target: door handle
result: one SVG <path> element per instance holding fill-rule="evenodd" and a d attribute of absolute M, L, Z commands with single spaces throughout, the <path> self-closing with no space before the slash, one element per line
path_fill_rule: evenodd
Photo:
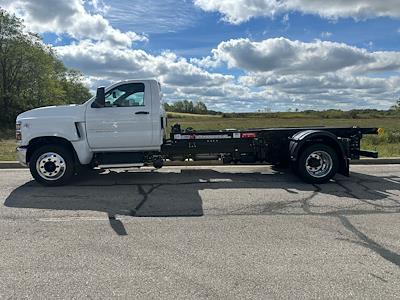
<path fill-rule="evenodd" d="M 146 115 L 150 113 L 146 111 L 145 111 L 139 111 L 134 114 L 139 115 Z"/>

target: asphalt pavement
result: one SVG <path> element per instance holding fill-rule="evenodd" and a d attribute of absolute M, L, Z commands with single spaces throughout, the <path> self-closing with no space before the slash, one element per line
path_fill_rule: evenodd
<path fill-rule="evenodd" d="M 400 165 L 379 165 L 351 166 L 351 177 L 338 176 L 330 184 L 312 185 L 302 183 L 288 171 L 265 166 L 167 167 L 157 171 L 151 169 L 131 170 L 95 171 L 78 178 L 69 186 L 48 188 L 36 184 L 26 169 L 0 170 L 0 299 L 78 299 L 85 298 L 196 299 L 200 298 L 223 299 L 297 299 L 301 298 L 342 299 L 399 299 L 400 293 Z"/>

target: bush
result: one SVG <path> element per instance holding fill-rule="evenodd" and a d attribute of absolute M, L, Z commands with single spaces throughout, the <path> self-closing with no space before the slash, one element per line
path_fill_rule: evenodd
<path fill-rule="evenodd" d="M 386 132 L 382 135 L 365 135 L 363 138 L 367 144 L 373 145 L 375 146 L 385 144 L 395 144 L 400 143 L 400 131 L 390 131 Z"/>
<path fill-rule="evenodd" d="M 385 135 L 387 135 L 387 143 L 400 143 L 400 131 L 391 131 L 393 132 L 389 132 Z"/>

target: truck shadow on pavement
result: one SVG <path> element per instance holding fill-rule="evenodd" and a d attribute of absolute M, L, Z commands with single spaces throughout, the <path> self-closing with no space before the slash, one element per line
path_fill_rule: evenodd
<path fill-rule="evenodd" d="M 387 249 L 371 239 L 352 224 L 347 217 L 354 215 L 391 214 L 400 212 L 400 178 L 395 176 L 391 177 L 372 176 L 353 172 L 349 179 L 339 175 L 330 183 L 322 185 L 311 185 L 300 182 L 298 178 L 284 170 L 269 168 L 266 172 L 254 171 L 241 172 L 219 171 L 208 169 L 163 169 L 159 171 L 144 170 L 132 172 L 126 171 L 94 171 L 79 177 L 69 186 L 51 188 L 43 187 L 32 181 L 28 182 L 12 191 L 3 204 L 7 207 L 49 210 L 106 212 L 111 226 L 118 235 L 127 235 L 126 229 L 118 216 L 151 217 L 188 217 L 234 215 L 302 215 L 336 217 L 341 224 L 356 238 L 356 243 L 367 247 L 398 266 L 400 266 L 400 255 Z"/>

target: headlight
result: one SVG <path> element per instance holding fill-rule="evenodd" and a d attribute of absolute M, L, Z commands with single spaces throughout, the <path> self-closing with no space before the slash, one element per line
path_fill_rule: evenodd
<path fill-rule="evenodd" d="M 16 123 L 16 131 L 22 130 L 21 129 L 21 123 Z"/>

